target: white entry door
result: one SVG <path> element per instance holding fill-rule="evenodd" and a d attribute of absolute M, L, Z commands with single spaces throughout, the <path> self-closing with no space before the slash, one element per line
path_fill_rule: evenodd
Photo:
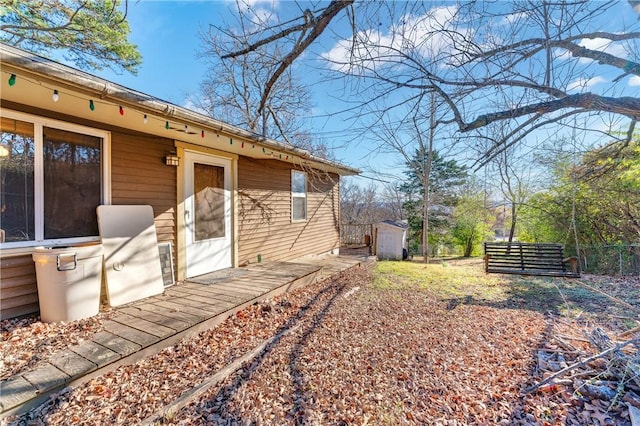
<path fill-rule="evenodd" d="M 230 160 L 200 153 L 185 151 L 185 209 L 186 243 L 186 277 L 193 277 L 232 266 L 231 227 L 231 183 L 230 172 L 231 164 Z"/>

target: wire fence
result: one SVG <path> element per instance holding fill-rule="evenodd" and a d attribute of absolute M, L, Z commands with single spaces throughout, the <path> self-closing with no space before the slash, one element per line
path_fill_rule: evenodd
<path fill-rule="evenodd" d="M 580 256 L 581 269 L 583 272 L 608 275 L 633 276 L 640 276 L 640 244 L 632 244 L 628 245 L 608 245 L 586 246 L 581 247 L 580 252 Z"/>

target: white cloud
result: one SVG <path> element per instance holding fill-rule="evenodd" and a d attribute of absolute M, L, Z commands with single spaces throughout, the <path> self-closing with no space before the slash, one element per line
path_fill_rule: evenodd
<path fill-rule="evenodd" d="M 528 13 L 526 12 L 520 12 L 518 13 L 509 14 L 505 16 L 504 16 L 501 23 L 510 25 L 515 23 L 521 20 L 521 19 L 525 19 L 528 15 Z"/>
<path fill-rule="evenodd" d="M 602 38 L 595 38 L 593 39 L 582 39 L 578 44 L 582 47 L 592 50 L 604 52 L 612 55 L 618 57 L 624 58 L 627 55 L 623 46 L 619 44 L 615 44 L 610 40 Z M 589 62 L 593 60 L 586 58 L 580 58 L 580 62 Z"/>
<path fill-rule="evenodd" d="M 425 58 L 435 58 L 441 54 L 453 53 L 453 43 L 457 43 L 459 48 L 465 38 L 471 38 L 473 30 L 466 28 L 456 28 L 459 40 L 452 40 L 452 33 L 445 34 L 443 30 L 452 28 L 457 10 L 455 6 L 433 8 L 427 14 L 416 16 L 406 15 L 402 17 L 385 32 L 378 29 L 361 30 L 356 36 L 356 44 L 350 39 L 339 40 L 328 52 L 322 53 L 322 57 L 330 62 L 330 67 L 335 70 L 346 71 L 354 64 L 361 68 L 372 69 L 382 65 L 398 65 L 399 53 L 411 51 Z"/>
<path fill-rule="evenodd" d="M 198 105 L 197 101 L 195 100 L 190 96 L 184 100 L 184 101 L 182 106 L 187 109 L 191 111 L 199 113 L 205 115 L 209 115 L 209 112 L 204 108 Z"/>
<path fill-rule="evenodd" d="M 640 86 L 640 76 L 633 75 L 629 80 L 628 85 L 633 87 L 638 86 Z"/>
<path fill-rule="evenodd" d="M 588 90 L 594 86 L 598 84 L 607 82 L 607 80 L 600 76 L 590 78 L 586 78 L 582 77 L 575 80 L 567 85 L 567 91 L 571 91 Z"/>
<path fill-rule="evenodd" d="M 595 38 L 593 39 L 583 39 L 577 44 L 580 46 L 590 50 L 598 51 L 607 53 L 617 57 L 624 58 L 628 56 L 624 47 L 620 44 L 616 44 L 610 40 L 602 38 Z M 562 48 L 556 48 L 554 51 L 554 58 L 562 60 L 569 60 L 572 56 L 570 51 Z M 584 64 L 592 62 L 595 60 L 588 58 L 580 57 L 578 59 L 580 63 Z"/>
<path fill-rule="evenodd" d="M 275 13 L 279 5 L 279 0 L 225 0 L 227 3 L 231 3 L 239 11 L 243 14 L 249 14 L 255 17 L 255 21 L 263 23 L 269 23 L 277 20 Z M 259 28 L 257 25 L 255 28 Z"/>
<path fill-rule="evenodd" d="M 278 6 L 279 0 L 241 0 L 237 2 L 234 0 L 226 0 L 227 3 L 237 4 L 240 9 L 244 11 L 249 10 L 247 9 L 252 9 L 258 6 L 266 6 L 267 8 L 274 9 Z"/>

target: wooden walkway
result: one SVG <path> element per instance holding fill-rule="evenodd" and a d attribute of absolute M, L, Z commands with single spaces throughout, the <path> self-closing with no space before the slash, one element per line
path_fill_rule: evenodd
<path fill-rule="evenodd" d="M 361 259 L 351 257 L 321 256 L 312 256 L 289 262 L 277 262 L 216 272 L 195 278 L 166 289 L 163 294 L 116 308 L 112 318 L 103 322 L 104 330 L 93 335 L 91 339 L 55 354 L 32 370 L 23 372 L 0 383 L 0 417 L 27 411 L 41 404 L 53 393 L 67 386 L 76 386 L 123 365 L 131 364 L 173 345 L 184 338 L 192 336 L 212 327 L 238 311 L 261 300 L 267 299 L 333 275 L 341 271 L 360 264 Z"/>

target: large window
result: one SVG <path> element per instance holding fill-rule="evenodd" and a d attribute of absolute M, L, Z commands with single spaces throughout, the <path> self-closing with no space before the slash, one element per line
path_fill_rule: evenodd
<path fill-rule="evenodd" d="M 106 203 L 106 174 L 104 161 L 108 144 L 108 133 L 96 130 L 11 112 L 3 112 L 0 132 L 0 247 L 5 248 L 87 241 L 96 239 L 98 235 L 97 220 L 95 210 L 98 205 Z"/>
<path fill-rule="evenodd" d="M 294 221 L 307 219 L 307 204 L 306 175 L 304 172 L 292 171 L 291 179 L 292 187 L 291 193 L 292 197 L 292 220 Z"/>

